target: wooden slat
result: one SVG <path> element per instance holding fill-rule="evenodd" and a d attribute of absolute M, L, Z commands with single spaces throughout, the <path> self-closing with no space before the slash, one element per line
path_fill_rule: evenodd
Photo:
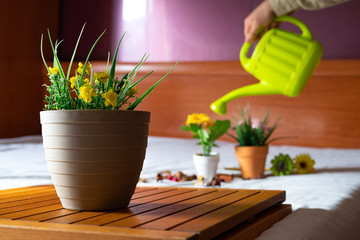
<path fill-rule="evenodd" d="M 64 209 L 60 209 L 55 211 L 37 214 L 38 215 L 26 216 L 28 217 L 21 218 L 21 220 L 34 221 L 45 221 L 63 223 L 71 223 L 83 220 L 85 221 L 89 218 L 95 218 L 100 215 L 103 215 L 109 212 L 87 212 L 87 214 L 85 215 L 78 212 L 80 211 L 76 211 Z M 138 199 L 132 201 L 137 201 L 137 203 L 132 202 L 131 205 L 135 206 L 143 204 L 149 201 L 143 196 L 143 198 L 138 198 Z M 155 192 L 149 192 L 156 189 L 154 188 L 137 188 L 137 191 L 134 192 L 137 193 L 149 191 L 148 193 L 152 193 L 153 194 Z M 166 191 L 165 194 L 169 196 L 169 191 Z M 143 203 L 139 200 L 143 199 Z M 191 191 L 190 189 L 186 191 Z M 70 215 L 75 215 L 73 216 L 68 216 Z M 162 196 L 164 195 L 159 195 Z M 78 214 L 76 215 L 73 214 Z"/>
<path fill-rule="evenodd" d="M 36 202 L 41 202 L 51 200 L 58 199 L 58 197 L 56 194 L 53 194 L 49 195 L 32 198 L 28 198 L 23 200 L 13 201 L 5 203 L 3 203 L 0 205 L 0 209 L 6 208 L 19 206 L 28 204 L 32 204 Z"/>
<path fill-rule="evenodd" d="M 213 239 L 216 240 L 239 240 L 237 239 L 246 240 L 252 240 L 259 236 L 261 233 L 269 228 L 275 223 L 279 221 L 291 213 L 292 211 L 291 205 L 286 205 L 278 204 L 274 206 L 257 215 L 249 221 L 238 225 Z"/>
<path fill-rule="evenodd" d="M 98 216 L 100 215 L 101 216 L 107 213 L 105 212 L 91 212 L 85 211 L 87 212 L 76 212 L 76 213 L 63 216 L 56 218 L 41 220 L 44 222 L 59 223 L 66 224 L 71 224 L 75 222 Z"/>
<path fill-rule="evenodd" d="M 50 188 L 46 189 L 42 189 L 30 191 L 28 191 L 17 193 L 18 192 L 13 193 L 5 194 L 0 197 L 0 203 L 4 203 L 14 201 L 20 200 L 24 200 L 26 198 L 32 198 L 36 197 L 52 195 L 56 195 L 54 188 Z"/>
<path fill-rule="evenodd" d="M 131 200 L 138 199 L 138 198 L 147 197 L 151 195 L 155 195 L 161 193 L 170 191 L 174 191 L 176 189 L 174 188 L 158 188 L 148 191 L 142 191 L 138 193 L 136 193 L 132 196 Z"/>
<path fill-rule="evenodd" d="M 39 202 L 35 202 L 27 204 L 16 206 L 5 208 L 0 209 L 0 217 L 3 218 L 8 218 L 3 216 L 6 214 L 8 214 L 21 211 L 25 211 L 27 210 L 36 208 L 50 205 L 55 204 L 59 204 L 60 202 L 61 201 L 57 198 L 52 200 Z"/>
<path fill-rule="evenodd" d="M 173 232 L 150 230 L 146 230 L 126 228 L 116 228 L 81 225 L 70 225 L 24 221 L 2 220 L 0 219 L 1 240 L 8 240 L 20 239 L 33 240 L 94 240 L 109 240 L 132 239 L 178 239 L 176 240 L 185 239 L 191 240 L 197 238 L 197 234 L 186 232 L 179 232 L 173 231 Z"/>
<path fill-rule="evenodd" d="M 46 203 L 42 205 L 38 205 L 36 208 L 32 208 L 24 210 L 13 212 L 1 215 L 0 214 L 0 218 L 9 219 L 16 219 L 25 217 L 51 211 L 63 208 L 59 200 L 55 201 L 49 201 Z"/>
<path fill-rule="evenodd" d="M 170 190 L 172 191 L 164 191 L 160 192 L 160 190 L 157 194 L 153 194 L 151 191 L 152 194 L 144 195 L 140 198 L 141 197 L 136 196 L 132 198 L 129 205 L 130 207 L 135 205 L 142 204 L 149 202 L 152 202 L 160 199 L 165 198 L 176 195 L 184 193 L 190 191 L 194 191 L 191 189 L 178 189 L 174 188 Z M 146 192 L 145 194 L 148 193 L 150 192 Z"/>
<path fill-rule="evenodd" d="M 237 223 L 242 222 L 259 213 L 269 207 L 277 203 L 281 202 L 285 200 L 285 192 L 280 193 L 280 195 L 278 191 L 262 191 L 259 193 L 249 197 L 225 206 L 215 211 L 206 214 L 171 229 L 177 231 L 192 231 L 200 233 L 201 239 L 208 239 L 212 238 L 229 229 L 235 226 Z"/>
<path fill-rule="evenodd" d="M 100 211 L 96 212 L 67 210 L 62 207 L 58 198 L 53 199 L 56 190 L 50 186 L 46 188 L 39 188 L 37 193 L 23 189 L 20 193 L 13 191 L 6 193 L 7 199 L 15 199 L 17 200 L 0 204 L 0 232 L 8 234 L 5 239 L 22 239 L 26 235 L 30 235 L 25 239 L 62 239 L 124 239 L 207 239 L 220 236 L 225 240 L 234 236 L 243 238 L 247 236 L 256 236 L 277 221 L 291 212 L 291 207 L 286 208 L 281 205 L 273 207 L 276 203 L 286 200 L 284 191 L 250 190 L 207 188 L 137 188 L 128 208 L 121 209 L 114 211 Z M 248 219 L 256 219 L 250 224 Z M 228 229 L 231 235 L 224 234 Z M 49 194 L 45 196 L 38 196 L 44 193 Z M 35 199 L 28 196 L 37 196 Z"/>
<path fill-rule="evenodd" d="M 220 208 L 228 204 L 241 199 L 247 198 L 260 192 L 256 190 L 245 190 L 240 192 L 236 191 L 229 195 L 224 195 L 220 198 L 215 198 L 210 200 L 194 206 L 186 209 L 182 211 L 175 211 L 174 214 L 168 216 L 164 218 L 161 218 L 157 220 L 152 220 L 152 221 L 142 225 L 139 224 L 138 228 L 144 229 L 148 229 L 167 230 L 173 228 L 178 225 L 185 222 L 203 215 Z M 224 193 L 224 190 L 219 191 Z"/>
<path fill-rule="evenodd" d="M 179 194 L 182 192 L 191 191 L 191 189 L 187 189 L 181 190 L 165 188 L 163 189 L 158 189 L 146 192 L 149 196 L 144 195 L 144 192 L 141 192 L 141 196 L 134 197 L 135 199 L 130 202 L 129 207 L 119 211 L 116 215 L 118 216 L 122 216 L 122 214 L 131 214 L 132 210 L 132 207 L 154 201 L 157 199 L 168 198 L 166 197 L 172 196 L 177 193 Z M 56 218 L 48 219 L 44 219 L 41 221 L 47 222 L 69 224 L 89 219 L 99 216 L 103 219 L 103 215 L 109 212 L 98 211 L 100 212 L 81 212 Z"/>
<path fill-rule="evenodd" d="M 136 188 L 134 193 L 138 193 L 142 192 L 149 191 L 157 189 L 158 188 L 146 187 L 138 187 Z"/>
<path fill-rule="evenodd" d="M 39 221 L 39 222 L 52 219 L 61 217 L 77 213 L 79 212 L 77 211 L 65 209 L 62 208 L 54 211 L 44 212 L 46 213 L 41 213 L 34 215 L 19 218 L 19 220 L 34 221 Z"/>
<path fill-rule="evenodd" d="M 103 225 L 123 219 L 139 214 L 171 205 L 171 204 L 180 203 L 185 200 L 190 199 L 196 198 L 216 191 L 216 190 L 212 191 L 206 190 L 201 189 L 197 190 L 192 189 L 193 191 L 188 192 L 184 192 L 184 194 L 174 196 L 166 198 L 160 199 L 156 201 L 151 202 L 151 204 L 145 204 L 132 207 L 128 209 L 119 210 L 115 212 L 108 213 L 108 214 L 96 217 L 75 223 L 76 224 L 84 224 L 99 225 Z"/>
<path fill-rule="evenodd" d="M 55 204 L 41 207 L 20 212 L 4 215 L 4 217 L 13 219 L 14 220 L 20 219 L 26 217 L 43 213 L 55 211 L 54 210 L 64 209 L 60 203 L 59 204 Z"/>
<path fill-rule="evenodd" d="M 35 186 L 25 187 L 20 188 L 6 189 L 0 190 L 0 198 L 4 195 L 12 194 L 14 193 L 29 192 L 31 191 L 45 189 L 54 188 L 54 186 L 52 185 L 43 185 L 39 186 Z"/>
<path fill-rule="evenodd" d="M 143 214 L 137 215 L 121 220 L 116 221 L 108 224 L 106 226 L 134 227 L 144 224 L 148 222 L 153 221 L 158 218 L 164 217 L 175 213 L 180 211 L 183 212 L 188 212 L 193 213 L 193 209 L 200 204 L 203 204 L 211 201 L 215 199 L 228 199 L 232 197 L 237 194 L 235 190 L 221 190 L 195 198 L 180 202 L 177 204 L 172 205 L 150 211 Z M 255 193 L 255 190 L 250 190 L 243 193 L 242 192 L 242 196 L 247 196 Z M 170 220 L 169 217 L 165 218 Z"/>

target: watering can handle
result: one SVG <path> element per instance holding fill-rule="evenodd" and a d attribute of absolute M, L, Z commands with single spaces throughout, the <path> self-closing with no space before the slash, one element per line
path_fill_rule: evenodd
<path fill-rule="evenodd" d="M 278 22 L 288 22 L 293 24 L 299 27 L 302 32 L 301 36 L 302 35 L 305 39 L 306 38 L 310 40 L 313 40 L 312 34 L 310 30 L 303 22 L 298 19 L 294 17 L 285 15 L 286 16 L 281 16 L 276 18 L 275 21 Z"/>
<path fill-rule="evenodd" d="M 250 59 L 251 58 L 247 57 L 247 54 L 252 44 L 253 43 L 245 42 L 242 47 L 240 51 L 240 58 L 239 56 L 241 64 L 243 65 L 246 70 L 248 63 L 250 63 Z"/>
<path fill-rule="evenodd" d="M 303 37 L 308 39 L 311 40 L 313 39 L 312 34 L 310 30 L 303 22 L 298 19 L 294 17 L 288 16 L 284 15 L 286 16 L 281 16 L 276 18 L 275 21 L 278 22 L 288 22 L 293 24 L 299 27 L 302 32 L 302 34 L 301 34 Z M 247 54 L 252 44 L 252 43 L 245 42 L 242 47 L 239 55 L 241 63 L 244 67 L 246 69 L 248 64 L 250 63 L 250 59 L 251 58 L 247 57 Z M 263 28 L 259 30 L 258 34 L 262 32 L 263 30 Z"/>

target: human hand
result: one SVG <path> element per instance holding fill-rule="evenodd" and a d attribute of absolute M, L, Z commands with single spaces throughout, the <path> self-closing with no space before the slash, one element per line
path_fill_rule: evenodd
<path fill-rule="evenodd" d="M 262 33 L 264 33 L 269 29 L 276 26 L 277 24 L 272 22 L 276 16 L 273 10 L 269 0 L 265 0 L 244 19 L 244 30 L 245 42 L 252 42 L 259 38 L 258 32 L 262 27 L 266 31 L 262 31 Z"/>

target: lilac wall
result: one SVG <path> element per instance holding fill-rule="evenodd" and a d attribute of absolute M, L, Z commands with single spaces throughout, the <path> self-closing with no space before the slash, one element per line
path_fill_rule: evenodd
<path fill-rule="evenodd" d="M 107 50 L 112 50 L 125 29 L 127 33 L 121 48 L 118 60 L 128 62 L 138 61 L 145 52 L 151 54 L 149 61 L 175 61 L 180 55 L 182 61 L 204 61 L 227 60 L 238 60 L 238 53 L 243 42 L 243 20 L 248 14 L 261 0 L 167 0 L 120 0 L 97 1 L 81 0 L 75 1 L 63 0 L 61 19 L 61 39 L 65 39 L 61 52 L 63 57 L 70 58 L 72 49 L 83 22 L 87 22 L 87 27 L 79 53 L 78 58 L 84 58 L 97 36 L 107 27 L 107 35 L 100 42 L 91 59 L 106 59 Z M 315 39 L 321 42 L 324 47 L 324 58 L 360 58 L 360 1 L 354 0 L 347 3 L 318 11 L 298 11 L 294 15 L 306 23 L 312 31 Z M 131 2 L 136 4 L 136 9 L 133 13 L 131 6 L 125 4 Z M 289 28 L 284 23 L 283 28 Z M 144 13 L 140 10 L 144 7 Z M 85 11 L 79 11 L 82 7 Z"/>

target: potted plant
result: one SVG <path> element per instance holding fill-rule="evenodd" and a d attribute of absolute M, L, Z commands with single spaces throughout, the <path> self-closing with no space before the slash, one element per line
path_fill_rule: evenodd
<path fill-rule="evenodd" d="M 43 37 L 41 37 L 41 55 L 50 79 L 50 84 L 45 86 L 48 94 L 45 98 L 45 110 L 40 112 L 44 148 L 49 170 L 58 195 L 64 208 L 76 210 L 106 210 L 127 207 L 136 187 L 142 167 L 145 156 L 150 118 L 150 112 L 144 111 L 136 111 L 135 109 L 141 102 L 174 68 L 176 64 L 171 70 L 144 93 L 138 97 L 136 86 L 152 72 L 135 81 L 136 74 L 148 57 L 147 53 L 130 73 L 126 73 L 120 78 L 115 76 L 117 54 L 123 35 L 116 48 L 111 65 L 101 72 L 93 72 L 92 67 L 89 61 L 90 54 L 104 32 L 99 36 L 93 45 L 84 63 L 80 62 L 75 72 L 71 75 L 71 68 L 77 47 L 84 28 L 83 27 L 76 44 L 66 75 L 57 56 L 57 52 L 60 42 L 53 45 L 49 30 L 48 34 L 54 57 L 53 67 L 48 66 L 43 55 Z"/>
<path fill-rule="evenodd" d="M 219 147 L 215 143 L 216 140 L 227 132 L 231 125 L 230 120 L 217 120 L 214 122 L 211 121 L 209 116 L 203 113 L 195 113 L 188 115 L 185 127 L 181 125 L 181 129 L 185 131 L 190 131 L 194 139 L 199 139 L 198 145 L 201 145 L 203 150 L 202 153 L 198 153 L 193 155 L 193 160 L 197 171 L 198 177 L 201 176 L 207 181 L 211 181 L 216 175 L 217 168 L 219 160 L 219 153 L 215 152 L 211 152 L 213 147 Z"/>
<path fill-rule="evenodd" d="M 241 120 L 235 119 L 235 125 L 234 129 L 236 132 L 236 136 L 229 133 L 227 134 L 237 141 L 238 145 L 235 146 L 235 151 L 242 173 L 242 178 L 247 179 L 255 179 L 264 177 L 264 171 L 267 153 L 268 153 L 268 144 L 276 139 L 268 140 L 277 127 L 278 119 L 273 126 L 269 126 L 269 119 L 271 112 L 270 110 L 262 120 L 256 119 L 252 119 L 249 105 L 245 110 L 239 107 L 239 111 L 241 116 Z"/>

